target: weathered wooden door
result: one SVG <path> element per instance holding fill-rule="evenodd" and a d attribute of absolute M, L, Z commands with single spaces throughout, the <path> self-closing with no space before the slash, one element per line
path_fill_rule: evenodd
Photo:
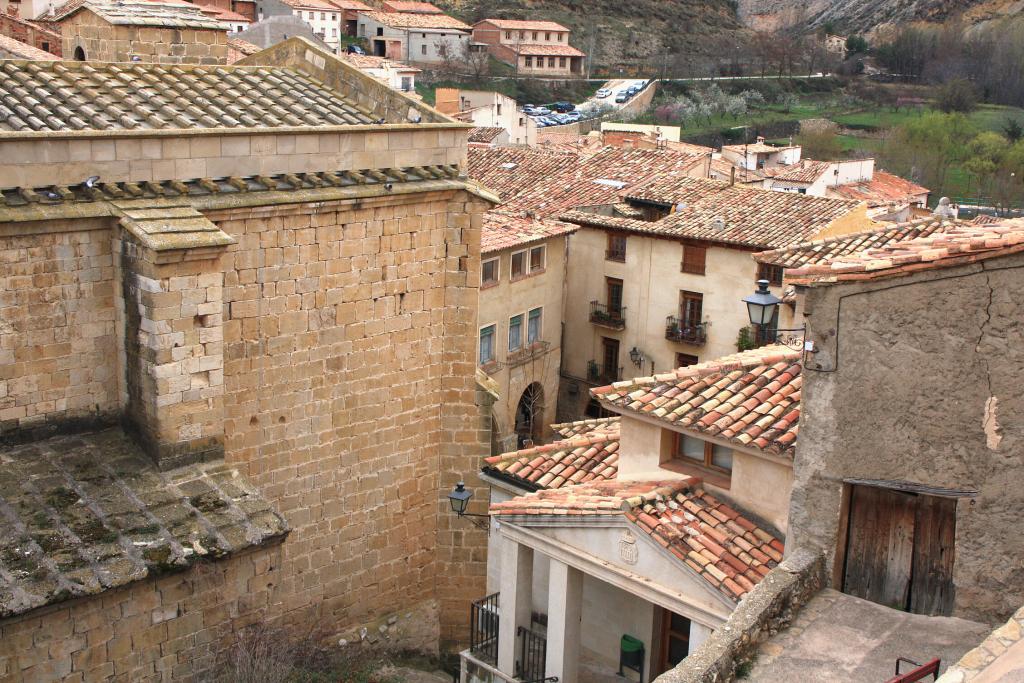
<path fill-rule="evenodd" d="M 848 531 L 842 592 L 894 608 L 924 614 L 951 614 L 953 601 L 952 571 L 954 555 L 955 521 L 955 500 L 878 487 L 854 485 L 851 492 Z"/>

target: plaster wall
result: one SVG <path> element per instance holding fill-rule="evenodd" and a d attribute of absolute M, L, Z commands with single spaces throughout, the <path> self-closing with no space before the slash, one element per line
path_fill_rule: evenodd
<path fill-rule="evenodd" d="M 440 31 L 436 29 L 397 28 L 381 24 L 365 14 L 360 14 L 358 20 L 358 35 L 367 39 L 372 44 L 376 41 L 384 41 L 389 45 L 394 42 L 400 43 L 399 54 L 388 52 L 387 57 L 408 62 L 435 63 L 442 63 L 446 54 L 457 57 L 462 55 L 470 40 L 470 33 L 459 31 Z"/>
<path fill-rule="evenodd" d="M 573 238 L 567 282 L 568 293 L 565 317 L 566 339 L 563 366 L 567 375 L 585 379 L 589 360 L 602 361 L 601 337 L 620 340 L 620 364 L 626 377 L 663 372 L 676 367 L 676 353 L 695 355 L 702 362 L 735 352 L 738 330 L 750 324 L 741 299 L 756 290 L 757 267 L 749 251 L 708 246 L 705 276 L 680 272 L 684 246 L 676 241 L 629 234 L 627 238 L 625 263 L 605 259 L 608 232 L 591 228 L 581 228 Z M 706 344 L 702 346 L 672 341 L 665 338 L 666 316 L 679 316 L 680 294 L 682 290 L 703 293 L 703 319 L 708 322 Z M 626 325 L 624 330 L 612 330 L 590 323 L 590 301 L 606 302 L 606 276 L 623 280 L 623 304 L 626 308 Z M 628 353 L 635 345 L 648 358 L 639 369 L 631 363 Z M 773 294 L 781 297 L 782 287 L 772 287 Z"/>
<path fill-rule="evenodd" d="M 1018 383 L 1024 369 L 1020 322 L 1024 317 L 1024 256 L 1018 254 L 960 267 L 925 271 L 901 278 L 809 288 L 806 302 L 812 338 L 820 349 L 804 372 L 803 406 L 787 547 L 804 543 L 824 550 L 831 568 L 839 543 L 843 481 L 850 478 L 912 482 L 928 486 L 977 491 L 976 496 L 957 499 L 954 568 L 955 616 L 995 622 L 1007 618 L 1024 600 L 1024 539 L 1019 532 L 1019 512 L 1024 504 L 1020 483 L 1024 450 L 1024 400 Z"/>
<path fill-rule="evenodd" d="M 545 438 L 550 436 L 549 424 L 555 423 L 561 358 L 561 327 L 567 238 L 563 236 L 546 240 L 546 265 L 543 271 L 512 281 L 511 276 L 511 255 L 520 249 L 508 249 L 484 255 L 483 260 L 499 258 L 499 278 L 497 283 L 481 289 L 476 340 L 479 359 L 479 329 L 495 324 L 495 357 L 503 365 L 489 374 L 498 383 L 500 398 L 494 405 L 495 426 L 499 439 L 514 433 L 516 409 L 521 396 L 530 383 L 539 382 L 544 388 L 543 427 Z M 529 310 L 542 307 L 540 340 L 549 343 L 547 351 L 527 354 L 528 360 L 509 365 L 508 330 L 510 317 L 523 315 L 522 342 L 526 342 Z M 539 246 L 540 242 L 529 245 Z"/>

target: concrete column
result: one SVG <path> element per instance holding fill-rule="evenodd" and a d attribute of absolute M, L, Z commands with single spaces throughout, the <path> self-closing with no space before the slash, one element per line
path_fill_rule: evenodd
<path fill-rule="evenodd" d="M 500 609 L 498 655 L 498 670 L 512 677 L 515 670 L 517 634 L 518 626 L 529 627 L 532 614 L 533 550 L 514 541 L 506 540 L 502 549 L 502 558 L 499 603 Z"/>
<path fill-rule="evenodd" d="M 577 683 L 580 651 L 583 572 L 552 558 L 550 562 L 548 607 L 547 648 L 545 672 L 546 677 L 557 676 L 560 683 Z"/>

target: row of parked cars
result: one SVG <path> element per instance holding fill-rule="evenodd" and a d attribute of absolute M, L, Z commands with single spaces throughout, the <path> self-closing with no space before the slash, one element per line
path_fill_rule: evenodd
<path fill-rule="evenodd" d="M 632 84 L 625 88 L 614 93 L 615 95 L 614 101 L 621 104 L 626 102 L 642 90 L 644 86 L 644 82 L 640 81 Z M 597 98 L 602 99 L 610 97 L 614 92 L 607 88 L 601 88 L 596 93 Z"/>
<path fill-rule="evenodd" d="M 566 101 L 561 101 L 553 104 L 548 107 L 529 104 L 524 105 L 523 109 L 524 113 L 533 118 L 538 127 L 542 127 L 562 125 L 573 123 L 582 119 L 582 114 L 576 110 L 575 105 Z"/>

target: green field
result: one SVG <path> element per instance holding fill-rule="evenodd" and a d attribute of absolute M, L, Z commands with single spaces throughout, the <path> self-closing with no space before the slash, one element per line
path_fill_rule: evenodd
<path fill-rule="evenodd" d="M 884 107 L 868 111 L 860 111 L 830 117 L 837 123 L 844 126 L 868 130 L 878 130 L 898 126 L 921 116 L 927 110 L 906 108 L 896 111 Z M 1024 110 L 1014 107 L 983 104 L 967 116 L 978 131 L 1000 131 L 1007 120 L 1013 118 L 1024 124 Z"/>

